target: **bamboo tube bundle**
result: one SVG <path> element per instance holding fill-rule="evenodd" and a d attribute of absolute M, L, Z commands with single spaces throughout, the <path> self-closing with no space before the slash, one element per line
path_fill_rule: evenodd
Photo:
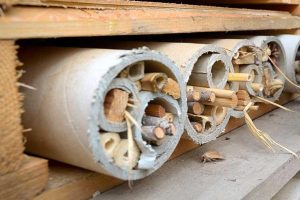
<path fill-rule="evenodd" d="M 157 52 L 144 49 L 126 50 L 43 47 L 28 47 L 20 50 L 20 58 L 24 63 L 26 71 L 22 81 L 36 88 L 36 91 L 24 91 L 26 96 L 24 104 L 25 112 L 23 117 L 24 125 L 33 129 L 27 136 L 27 148 L 28 152 L 123 179 L 133 180 L 142 178 L 150 174 L 160 167 L 169 157 L 175 148 L 183 131 L 186 111 L 186 95 L 184 91 L 183 79 L 178 69 L 171 60 Z M 165 110 L 164 118 L 175 121 L 167 127 L 162 128 L 156 125 L 142 126 L 142 115 L 145 111 L 146 104 L 153 100 L 160 109 L 151 115 L 159 115 Z M 147 141 L 153 137 L 161 141 L 159 148 Z"/>
<path fill-rule="evenodd" d="M 286 73 L 286 54 L 282 44 L 278 38 L 273 36 L 256 36 L 250 38 L 254 43 L 261 51 L 261 57 L 263 68 L 263 72 L 267 72 L 264 70 L 267 69 L 274 72 L 274 74 L 271 72 L 271 77 L 268 77 L 268 74 L 263 73 L 263 78 L 265 86 L 262 96 L 263 97 L 271 101 L 277 100 L 280 96 L 284 88 L 285 80 L 284 75 L 282 75 Z M 277 69 L 279 67 L 280 71 Z M 270 80 L 265 80 L 270 78 Z"/>
<path fill-rule="evenodd" d="M 293 83 L 298 85 L 299 87 L 300 85 L 300 39 L 299 35 L 280 35 L 278 38 L 281 42 L 285 51 L 286 61 L 286 75 Z M 284 91 L 294 93 L 299 93 L 300 89 L 296 87 L 292 84 L 288 82 L 286 82 L 285 86 Z"/>
<path fill-rule="evenodd" d="M 214 44 L 226 49 L 227 51 L 233 66 L 230 71 L 228 78 L 228 83 L 226 89 L 237 91 L 240 89 L 246 90 L 252 94 L 254 94 L 251 85 L 252 82 L 256 83 L 262 81 L 260 80 L 262 68 L 260 56 L 259 51 L 255 48 L 254 43 L 249 40 L 245 39 L 189 39 L 189 41 Z M 241 109 L 240 104 L 231 109 L 230 111 L 233 117 L 240 118 L 244 116 L 244 114 Z M 261 90 L 262 85 L 253 84 L 256 89 L 259 85 Z M 251 66 L 255 69 L 249 70 L 247 66 Z"/>
<path fill-rule="evenodd" d="M 109 43 L 105 42 L 98 45 L 104 45 L 105 47 L 116 48 L 123 48 L 127 49 L 145 46 L 155 50 L 157 50 L 165 54 L 175 62 L 181 71 L 183 75 L 185 83 L 189 86 L 208 88 L 214 88 L 223 90 L 227 83 L 228 75 L 230 70 L 234 70 L 225 50 L 215 45 L 188 43 L 155 42 L 127 42 Z M 195 115 L 192 121 L 187 118 L 185 128 L 188 136 L 193 139 L 197 143 L 205 143 L 215 139 L 224 129 L 230 118 L 230 113 L 228 112 L 222 123 L 215 125 L 215 119 L 211 116 L 202 116 L 201 113 L 204 110 L 203 101 L 215 101 L 216 95 L 212 92 L 203 90 L 198 94 L 187 93 L 189 99 L 188 104 L 189 111 L 189 116 Z M 233 84 L 235 88 L 237 84 Z M 203 98 L 198 100 L 197 98 Z"/>
<path fill-rule="evenodd" d="M 221 39 L 219 40 L 214 40 L 214 43 L 219 45 L 227 49 L 229 49 L 231 60 L 234 67 L 234 73 L 235 77 L 229 79 L 229 81 L 235 81 L 239 83 L 238 89 L 238 93 L 241 90 L 245 91 L 249 94 L 244 94 L 249 97 L 257 95 L 261 95 L 265 85 L 262 84 L 262 67 L 263 69 L 261 58 L 261 51 L 255 47 L 255 43 L 250 40 L 244 39 Z M 247 100 L 247 101 L 239 99 L 238 102 L 238 106 L 232 110 L 232 116 L 236 118 L 240 118 L 244 116 L 243 109 L 246 105 L 241 105 L 246 103 L 251 100 Z"/>

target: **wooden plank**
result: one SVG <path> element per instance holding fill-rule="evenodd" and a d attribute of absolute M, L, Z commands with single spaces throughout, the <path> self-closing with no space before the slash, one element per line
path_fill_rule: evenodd
<path fill-rule="evenodd" d="M 75 167 L 55 162 L 50 163 L 50 177 L 48 185 L 45 191 L 36 198 L 37 199 L 49 200 L 54 198 L 58 200 L 63 199 L 86 199 L 91 197 L 96 191 L 103 192 L 123 183 L 123 181 L 101 174 L 96 173 Z M 200 146 L 188 139 L 182 138 L 170 159 L 173 159 Z M 276 108 L 270 105 L 265 105 L 260 108 L 258 112 L 253 112 L 250 114 L 254 119 Z M 244 123 L 243 118 L 238 120 L 232 120 L 227 127 L 225 133 L 243 125 Z M 285 94 L 280 99 L 279 103 L 284 104 L 288 102 L 297 97 L 297 95 Z"/>
<path fill-rule="evenodd" d="M 23 138 L 21 122 L 20 115 L 21 117 L 21 104 L 20 102 L 21 98 L 18 92 L 17 83 L 17 72 L 16 68 L 18 64 L 16 47 L 13 40 L 0 40 L 0 176 L 7 173 L 12 172 L 16 170 L 21 166 L 22 162 L 24 146 L 23 143 Z"/>
<path fill-rule="evenodd" d="M 276 149 L 275 153 L 267 150 L 266 147 L 257 142 L 255 138 L 250 134 L 246 126 L 244 126 L 222 137 L 217 140 L 202 146 L 191 152 L 169 162 L 153 175 L 139 181 L 134 182 L 132 191 L 125 184 L 106 192 L 102 193 L 93 200 L 104 199 L 108 200 L 122 198 L 123 200 L 150 199 L 220 199 L 228 200 L 235 199 L 250 199 L 265 200 L 269 199 L 285 185 L 300 169 L 300 160 L 282 150 Z M 300 154 L 299 115 L 288 112 L 279 109 L 254 121 L 260 129 L 267 131 L 276 141 Z M 216 150 L 225 156 L 225 161 L 210 163 L 200 163 L 200 155 L 209 150 Z M 300 110 L 299 100 L 287 105 L 293 110 Z"/>
<path fill-rule="evenodd" d="M 209 3 L 218 4 L 272 4 L 295 5 L 300 4 L 300 1 L 298 0 L 209 0 Z"/>
<path fill-rule="evenodd" d="M 193 1 L 184 1 L 186 0 L 181 1 L 180 0 L 181 4 L 171 3 L 164 3 L 158 2 L 144 1 L 122 0 L 13 0 L 9 1 L 5 0 L 0 0 L 0 4 L 18 5 L 22 5 L 49 6 L 77 8 L 93 8 L 97 9 L 109 6 L 128 7 L 136 6 L 151 7 L 181 7 L 191 8 L 194 5 L 183 4 L 181 3 L 198 4 L 211 4 L 209 5 L 216 4 L 269 4 L 290 5 L 296 5 L 300 3 L 300 0 L 242 0 L 244 1 L 238 0 L 225 0 Z M 178 1 L 172 1 L 175 2 L 180 2 Z"/>
<path fill-rule="evenodd" d="M 13 172 L 0 176 L 0 199 L 12 200 L 19 199 L 32 199 L 36 195 L 43 190 L 43 188 L 47 185 L 48 179 L 48 161 L 44 159 L 29 156 L 25 156 L 21 168 Z"/>
<path fill-rule="evenodd" d="M 288 12 L 270 11 L 261 11 L 242 9 L 222 8 L 203 6 L 197 6 L 197 8 L 147 8 L 115 9 L 92 10 L 74 9 L 52 8 L 24 7 L 13 7 L 8 9 L 4 16 L 0 17 L 0 39 L 3 38 L 36 38 L 59 37 L 84 36 L 123 35 L 161 34 L 172 33 L 211 32 L 216 31 L 260 30 L 273 29 L 294 29 L 300 27 L 300 17 L 291 16 Z"/>

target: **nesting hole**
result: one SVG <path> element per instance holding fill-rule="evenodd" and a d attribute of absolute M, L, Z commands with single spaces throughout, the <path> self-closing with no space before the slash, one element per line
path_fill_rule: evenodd
<path fill-rule="evenodd" d="M 212 80 L 214 84 L 215 85 L 219 85 L 222 81 L 226 72 L 226 68 L 224 63 L 221 61 L 219 60 L 215 62 L 212 67 L 211 72 L 212 76 Z"/>
<path fill-rule="evenodd" d="M 284 56 L 282 52 L 282 50 L 278 43 L 274 42 L 270 42 L 267 44 L 270 50 L 271 50 L 271 54 L 270 57 L 277 66 L 282 69 L 284 66 Z M 277 72 L 278 74 L 277 70 L 278 69 L 273 69 Z"/>

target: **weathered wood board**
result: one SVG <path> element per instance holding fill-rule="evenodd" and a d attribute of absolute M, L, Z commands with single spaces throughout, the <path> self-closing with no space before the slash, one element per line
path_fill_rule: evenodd
<path fill-rule="evenodd" d="M 46 185 L 48 181 L 48 161 L 44 159 L 24 155 L 24 158 L 21 167 L 13 172 L 0 176 L 0 199 L 10 200 L 21 199 L 31 199 L 35 196 L 40 192 L 41 192 Z"/>
<path fill-rule="evenodd" d="M 260 30 L 295 29 L 300 28 L 300 18 L 291 15 L 287 12 L 275 11 L 262 11 L 246 9 L 223 8 L 204 6 L 195 6 L 192 8 L 171 8 L 153 7 L 149 8 L 141 7 L 137 7 L 124 9 L 120 8 L 109 8 L 97 10 L 89 9 L 76 9 L 33 7 L 10 7 L 0 19 L 0 39 L 43 38 L 59 37 L 86 36 L 131 35 L 160 34 L 204 32 L 227 31 Z"/>

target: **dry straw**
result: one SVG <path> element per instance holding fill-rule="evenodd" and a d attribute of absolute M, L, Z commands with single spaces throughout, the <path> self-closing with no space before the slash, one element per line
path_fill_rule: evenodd
<path fill-rule="evenodd" d="M 296 157 L 299 158 L 297 154 L 294 152 L 285 147 L 278 143 L 270 137 L 270 135 L 265 132 L 258 129 L 253 122 L 251 118 L 248 114 L 247 112 L 249 109 L 254 103 L 252 102 L 250 102 L 245 108 L 243 111 L 245 116 L 245 121 L 247 126 L 254 137 L 256 138 L 271 150 L 274 152 L 274 150 L 273 146 L 275 145 L 281 148 L 290 153 Z"/>

